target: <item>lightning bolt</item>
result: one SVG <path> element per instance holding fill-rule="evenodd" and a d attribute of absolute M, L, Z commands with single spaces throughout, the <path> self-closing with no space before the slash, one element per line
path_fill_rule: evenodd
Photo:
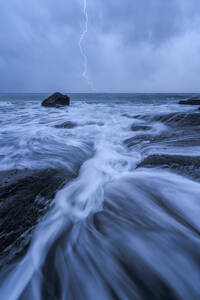
<path fill-rule="evenodd" d="M 83 48 L 82 43 L 88 31 L 88 19 L 87 4 L 87 0 L 82 0 L 84 1 L 83 12 L 85 19 L 85 26 L 81 34 L 79 41 L 79 46 L 80 52 L 83 58 L 84 66 L 82 76 L 87 82 L 91 90 L 95 91 L 95 89 L 93 83 L 90 79 L 88 75 L 88 58 Z"/>

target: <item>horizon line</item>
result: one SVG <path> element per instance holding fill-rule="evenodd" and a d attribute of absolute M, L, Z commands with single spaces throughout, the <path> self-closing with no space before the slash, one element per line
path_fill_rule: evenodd
<path fill-rule="evenodd" d="M 164 92 L 119 92 L 115 91 L 111 92 L 68 92 L 62 91 L 59 93 L 68 94 L 200 94 L 200 90 L 199 92 Z M 12 92 L 6 91 L 0 91 L 0 94 L 52 94 L 56 92 L 43 91 L 38 92 L 28 91 L 15 92 L 11 91 Z M 57 92 L 59 91 L 55 91 Z"/>

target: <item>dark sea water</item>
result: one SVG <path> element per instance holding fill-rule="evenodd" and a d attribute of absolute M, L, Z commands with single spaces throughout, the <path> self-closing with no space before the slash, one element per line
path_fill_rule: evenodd
<path fill-rule="evenodd" d="M 0 205 L 0 217 L 2 246 L 0 280 L 0 300 L 26 299 L 30 300 L 49 299 L 101 300 L 112 299 L 176 299 L 195 300 L 200 299 L 200 120 L 200 113 L 196 106 L 178 105 L 179 101 L 195 96 L 194 94 L 71 94 L 71 106 L 58 109 L 41 107 L 41 102 L 48 94 L 0 94 L 0 177 L 3 182 L 6 173 L 14 170 L 20 174 L 30 172 L 40 174 L 45 170 L 64 171 L 67 175 L 67 180 L 49 202 L 46 196 L 41 196 L 44 186 L 34 200 L 47 207 L 41 218 L 39 211 L 34 211 L 37 221 L 34 225 L 30 222 L 28 235 L 23 223 L 9 228 L 8 223 L 20 218 L 26 219 L 28 212 L 20 208 L 19 215 L 12 213 L 9 220 L 10 208 L 6 210 L 6 205 L 12 202 L 9 197 L 13 184 L 5 191 L 2 186 Z M 23 179 L 14 188 L 24 202 L 33 185 L 29 188 L 27 179 Z M 37 175 L 36 184 L 48 184 L 49 177 Z M 7 241 L 12 233 L 12 243 Z M 27 238 L 29 246 L 23 246 Z M 58 126 L 67 122 L 64 127 Z M 11 209 L 15 210 L 14 203 Z M 25 185 L 27 190 L 23 192 Z"/>

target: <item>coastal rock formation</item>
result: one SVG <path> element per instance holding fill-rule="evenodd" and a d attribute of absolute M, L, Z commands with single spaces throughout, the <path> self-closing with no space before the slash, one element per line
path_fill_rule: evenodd
<path fill-rule="evenodd" d="M 64 169 L 54 169 L 30 170 L 24 169 L 26 170 L 21 170 L 1 171 L 0 174 L 0 231 L 1 240 L 0 251 L 0 266 L 7 261 L 11 261 L 19 256 L 23 254 L 29 244 L 31 238 L 30 234 L 39 220 L 50 208 L 51 201 L 54 197 L 57 190 L 63 187 L 63 185 L 76 175 Z"/>
<path fill-rule="evenodd" d="M 198 156 L 191 156 L 177 155 L 159 154 L 155 154 L 147 157 L 136 167 L 139 168 L 143 167 L 148 168 L 153 168 L 157 167 L 168 168 L 180 174 L 184 174 L 190 177 L 199 181 L 200 179 L 200 157 Z"/>
<path fill-rule="evenodd" d="M 175 153 L 182 152 L 182 147 L 184 147 L 185 151 L 191 153 L 193 147 L 199 147 L 200 145 L 199 132 L 200 134 L 200 113 L 196 112 L 182 113 L 170 113 L 149 115 L 140 115 L 140 120 L 142 120 L 144 125 L 151 126 L 152 123 L 156 127 L 156 122 L 163 123 L 164 127 L 160 130 L 156 131 L 141 132 L 136 135 L 128 137 L 124 140 L 124 144 L 129 148 L 136 147 L 146 153 L 153 154 L 165 153 L 171 149 L 177 148 L 176 149 Z M 160 158 L 155 160 L 159 160 L 160 162 Z M 169 161 L 169 159 L 166 160 Z"/>
<path fill-rule="evenodd" d="M 148 122 L 148 124 L 144 126 L 149 126 L 149 122 L 160 122 L 168 126 L 176 128 L 179 127 L 184 128 L 182 127 L 200 126 L 200 113 L 196 112 L 182 113 L 176 113 L 157 114 L 151 115 L 141 115 L 137 116 L 137 119 Z"/>
<path fill-rule="evenodd" d="M 70 97 L 68 95 L 64 95 L 60 93 L 57 92 L 55 93 L 46 99 L 42 102 L 42 106 L 47 107 L 55 107 L 57 108 L 70 105 Z"/>
<path fill-rule="evenodd" d="M 200 105 L 200 98 L 192 98 L 187 100 L 181 101 L 179 101 L 179 104 L 186 105 Z"/>

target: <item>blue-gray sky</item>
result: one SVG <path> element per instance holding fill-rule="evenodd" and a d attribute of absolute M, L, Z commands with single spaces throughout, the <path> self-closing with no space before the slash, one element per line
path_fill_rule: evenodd
<path fill-rule="evenodd" d="M 200 92 L 199 80 L 200 76 L 200 0 L 87 0 L 89 20 L 88 29 L 83 45 L 88 57 L 88 74 L 98 92 Z M 57 90 L 68 92 L 91 92 L 88 84 L 81 76 L 83 69 L 83 62 L 78 45 L 79 38 L 84 25 L 83 6 L 83 0 L 1 0 L 0 5 L 0 92 L 51 92 Z"/>

